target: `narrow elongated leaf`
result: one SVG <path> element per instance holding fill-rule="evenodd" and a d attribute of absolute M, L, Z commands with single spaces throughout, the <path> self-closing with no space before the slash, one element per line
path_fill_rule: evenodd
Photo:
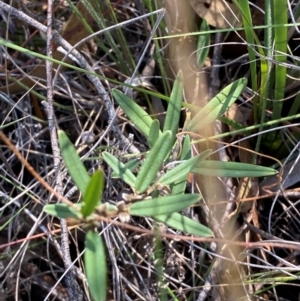
<path fill-rule="evenodd" d="M 86 217 L 93 213 L 95 208 L 100 202 L 102 197 L 102 193 L 104 188 L 104 178 L 103 171 L 101 170 L 97 170 L 92 176 L 90 181 L 83 199 L 83 205 L 81 211 L 81 212 L 85 218 Z"/>
<path fill-rule="evenodd" d="M 173 145 L 172 140 L 172 136 L 171 131 L 165 131 L 158 139 L 146 158 L 144 163 L 141 168 L 136 180 L 135 187 L 138 193 L 142 193 L 146 191 L 146 190 L 156 177 L 157 173 L 160 169 L 164 160 L 171 150 Z"/>
<path fill-rule="evenodd" d="M 113 94 L 115 99 L 126 114 L 129 118 L 144 135 L 148 138 L 151 125 L 153 121 L 153 120 L 146 111 L 142 109 L 139 105 L 136 104 L 136 102 L 120 91 L 116 89 L 113 89 L 112 92 Z"/>
<path fill-rule="evenodd" d="M 76 208 L 70 207 L 69 205 L 62 203 L 58 203 L 60 204 L 53 204 L 45 205 L 43 209 L 43 211 L 52 216 L 61 218 L 65 219 L 68 218 L 81 219 L 82 217 L 79 210 L 74 209 Z"/>
<path fill-rule="evenodd" d="M 224 114 L 228 108 L 232 105 L 244 90 L 247 84 L 247 78 L 242 78 L 232 83 L 225 88 L 206 105 L 201 109 L 191 121 L 188 126 L 188 131 L 194 132 L 199 130 L 205 127 L 210 124 L 214 121 L 220 116 Z"/>
<path fill-rule="evenodd" d="M 184 138 L 183 143 L 181 157 L 180 159 L 183 160 L 187 160 L 191 158 L 191 140 L 189 135 L 186 135 Z"/>
<path fill-rule="evenodd" d="M 138 202 L 133 203 L 129 208 L 129 212 L 131 215 L 142 216 L 154 216 L 158 215 L 171 213 L 179 211 L 188 207 L 194 204 L 201 199 L 201 194 L 186 194 L 184 195 L 175 195 L 164 197 L 147 200 L 143 200 Z"/>
<path fill-rule="evenodd" d="M 132 171 L 136 168 L 137 168 L 140 163 L 140 160 L 136 158 L 136 159 L 131 160 L 125 163 L 124 162 L 124 167 L 129 170 Z M 112 178 L 120 178 L 118 174 L 114 171 L 113 171 L 111 175 Z"/>
<path fill-rule="evenodd" d="M 95 232 L 90 230 L 86 235 L 86 242 L 85 240 L 86 249 L 84 255 L 84 261 L 87 279 L 89 287 L 93 300 L 98 301 L 106 301 L 107 281 L 107 268 L 105 250 L 102 238 Z"/>
<path fill-rule="evenodd" d="M 228 162 L 214 161 L 209 160 L 198 163 L 192 170 L 193 173 L 195 173 L 207 176 L 226 177 L 260 177 L 277 174 L 278 173 L 275 169 L 267 167 L 256 165 L 244 163 L 234 162 Z"/>
<path fill-rule="evenodd" d="M 188 173 L 190 173 L 193 167 L 197 164 L 198 164 L 204 160 L 211 154 L 211 150 L 207 150 L 190 159 L 183 162 L 172 169 L 168 171 L 160 178 L 158 182 L 165 185 L 168 185 L 177 181 L 179 181 L 187 177 Z"/>
<path fill-rule="evenodd" d="M 199 34 L 197 49 L 197 63 L 200 68 L 203 67 L 204 64 L 209 52 L 210 38 L 210 34 L 201 34 L 200 36 Z M 200 30 L 200 32 L 205 32 L 210 30 L 209 26 L 206 20 L 204 18 L 201 23 Z"/>
<path fill-rule="evenodd" d="M 210 237 L 214 236 L 213 232 L 210 229 L 203 225 L 181 214 L 177 213 L 171 213 L 173 214 L 155 216 L 154 219 L 180 231 L 182 231 L 192 235 L 196 235 L 202 237 Z"/>
<path fill-rule="evenodd" d="M 160 125 L 158 120 L 156 119 L 152 122 L 149 133 L 148 142 L 150 146 L 150 148 L 152 148 L 157 140 L 160 134 L 161 134 L 160 129 Z"/>
<path fill-rule="evenodd" d="M 183 160 L 187 160 L 191 158 L 191 143 L 190 136 L 188 135 L 186 135 L 183 141 L 182 151 L 180 159 Z M 176 182 L 171 184 L 170 186 L 172 190 L 172 195 L 178 194 L 182 194 L 185 192 L 187 180 L 187 176 L 186 178 L 180 181 L 176 181 Z"/>
<path fill-rule="evenodd" d="M 173 141 L 175 141 L 179 123 L 181 107 L 183 92 L 183 83 L 182 72 L 180 71 L 177 76 L 176 80 L 175 80 L 168 105 L 166 116 L 164 124 L 163 132 L 170 130 L 172 133 L 172 137 Z"/>
<path fill-rule="evenodd" d="M 83 195 L 84 195 L 90 180 L 90 177 L 75 148 L 64 131 L 60 130 L 58 132 L 58 137 L 61 153 L 65 164 L 67 168 L 68 172 L 76 185 Z"/>
<path fill-rule="evenodd" d="M 132 171 L 116 158 L 114 156 L 107 152 L 102 152 L 103 158 L 108 165 L 112 168 L 116 175 L 129 185 L 132 187 L 135 187 L 136 178 Z"/>

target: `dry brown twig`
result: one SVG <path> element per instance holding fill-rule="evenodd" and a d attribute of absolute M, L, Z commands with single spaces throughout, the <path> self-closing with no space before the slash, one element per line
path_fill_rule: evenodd
<path fill-rule="evenodd" d="M 50 135 L 52 150 L 54 161 L 54 167 L 56 183 L 56 189 L 58 193 L 62 195 L 63 190 L 63 186 L 61 172 L 61 157 L 58 143 L 57 132 L 58 126 L 55 121 L 55 116 L 53 102 L 53 80 L 52 75 L 53 65 L 52 61 L 48 60 L 46 62 L 47 90 L 47 102 L 43 102 L 48 120 Z M 66 286 L 70 300 L 79 301 L 83 301 L 83 292 L 78 283 L 73 272 L 73 266 L 70 253 L 68 228 L 66 219 L 60 218 L 61 234 L 61 249 L 65 270 L 66 270 L 65 279 Z M 53 6 L 53 1 L 48 0 L 47 11 L 47 56 L 52 58 L 53 46 Z"/>

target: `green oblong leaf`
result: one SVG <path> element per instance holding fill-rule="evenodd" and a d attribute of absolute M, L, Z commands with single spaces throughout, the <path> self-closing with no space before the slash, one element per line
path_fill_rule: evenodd
<path fill-rule="evenodd" d="M 166 157 L 170 152 L 172 148 L 173 143 L 172 142 L 172 136 L 171 131 L 166 131 L 160 136 L 148 154 L 137 176 L 135 184 L 136 191 L 139 193 L 144 193 L 156 177 L 157 173 L 161 167 L 163 162 Z"/>
<path fill-rule="evenodd" d="M 201 199 L 201 194 L 186 194 L 184 195 L 175 195 L 147 200 L 143 200 L 138 202 L 133 203 L 129 208 L 129 212 L 131 215 L 142 216 L 154 216 L 158 215 L 171 213 L 179 211 L 184 209 L 194 204 Z"/>
<path fill-rule="evenodd" d="M 136 178 L 135 176 L 129 168 L 108 152 L 103 152 L 102 154 L 103 158 L 108 165 L 112 168 L 116 175 L 133 188 L 135 187 Z"/>
<path fill-rule="evenodd" d="M 207 34 L 203 34 L 199 35 L 197 49 L 197 63 L 200 68 L 203 67 L 204 64 L 209 52 L 210 39 L 210 35 L 209 33 Z M 210 30 L 209 26 L 206 20 L 204 18 L 201 23 L 200 30 L 200 32 L 206 32 Z"/>
<path fill-rule="evenodd" d="M 152 122 L 149 133 L 148 141 L 150 148 L 152 148 L 157 140 L 160 134 L 160 124 L 158 120 L 156 119 Z"/>
<path fill-rule="evenodd" d="M 136 104 L 136 102 L 126 95 L 120 91 L 116 89 L 113 89 L 112 92 L 115 99 L 126 114 L 128 117 L 144 135 L 148 138 L 151 125 L 153 121 L 153 120 L 146 111 L 142 109 L 139 105 Z"/>
<path fill-rule="evenodd" d="M 64 131 L 58 129 L 58 136 L 59 144 L 63 160 L 67 168 L 68 172 L 76 185 L 83 195 L 84 195 L 90 180 L 90 177 L 75 148 Z"/>
<path fill-rule="evenodd" d="M 84 255 L 84 261 L 87 279 L 90 291 L 92 296 L 95 301 L 106 301 L 107 281 L 107 268 L 105 250 L 102 238 L 95 232 L 91 230 L 87 232 L 86 237 L 85 243 L 86 249 Z"/>
<path fill-rule="evenodd" d="M 104 178 L 103 171 L 101 170 L 97 170 L 92 176 L 83 199 L 83 205 L 81 209 L 81 213 L 82 213 L 84 217 L 86 217 L 93 213 L 96 206 L 99 205 L 100 201 L 102 197 L 102 193 L 104 188 Z"/>
<path fill-rule="evenodd" d="M 190 122 L 187 129 L 192 132 L 197 131 L 205 127 L 210 124 L 226 112 L 231 105 L 233 104 L 243 91 L 247 84 L 247 78 L 241 78 L 232 83 L 225 88 L 197 113 L 194 117 Z"/>
<path fill-rule="evenodd" d="M 183 160 L 187 160 L 191 158 L 191 139 L 189 135 L 186 135 L 184 138 L 182 147 L 182 151 L 180 159 Z"/>
<path fill-rule="evenodd" d="M 214 236 L 213 232 L 207 227 L 181 214 L 177 213 L 172 213 L 172 214 L 156 216 L 155 215 L 154 219 L 180 231 L 182 231 L 192 235 L 196 235 L 202 237 L 210 237 Z"/>
<path fill-rule="evenodd" d="M 172 133 L 172 137 L 173 141 L 175 141 L 179 123 L 183 93 L 183 82 L 182 73 L 180 70 L 179 72 L 174 83 L 170 98 L 168 105 L 166 116 L 164 124 L 163 132 L 170 130 Z"/>
<path fill-rule="evenodd" d="M 226 177 L 260 177 L 272 175 L 279 173 L 275 169 L 267 167 L 256 165 L 246 163 L 232 162 L 224 162 L 218 161 L 208 160 L 202 162 L 198 164 L 193 168 L 191 172 L 207 176 Z"/>
<path fill-rule="evenodd" d="M 176 182 L 181 180 L 185 178 L 187 178 L 188 173 L 190 173 L 192 169 L 197 163 L 201 162 L 207 158 L 211 153 L 211 150 L 207 150 L 190 159 L 185 161 L 174 168 L 168 171 L 160 178 L 158 182 L 164 185 L 168 185 Z"/>
<path fill-rule="evenodd" d="M 70 207 L 69 205 L 62 203 L 58 203 L 60 204 L 49 204 L 44 206 L 43 211 L 48 214 L 52 216 L 61 218 L 65 219 L 68 218 L 72 218 L 80 220 L 82 217 L 78 209 L 77 211 L 76 208 Z"/>

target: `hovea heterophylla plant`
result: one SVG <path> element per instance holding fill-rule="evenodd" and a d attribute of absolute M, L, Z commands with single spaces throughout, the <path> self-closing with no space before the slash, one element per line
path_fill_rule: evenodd
<path fill-rule="evenodd" d="M 240 177 L 254 177 L 270 175 L 277 173 L 274 169 L 255 165 L 229 162 L 223 162 L 207 160 L 212 151 L 208 150 L 192 157 L 191 152 L 191 140 L 188 134 L 182 139 L 178 139 L 180 114 L 182 107 L 183 84 L 181 72 L 179 73 L 175 81 L 168 105 L 164 125 L 160 125 L 158 120 L 154 119 L 131 99 L 120 91 L 113 89 L 113 94 L 116 100 L 130 120 L 142 134 L 146 136 L 149 146 L 149 150 L 141 160 L 135 158 L 124 163 L 118 158 L 107 151 L 102 152 L 102 158 L 112 170 L 113 178 L 118 178 L 128 185 L 132 192 L 132 199 L 137 201 L 131 203 L 113 204 L 103 203 L 102 196 L 104 185 L 104 172 L 100 169 L 89 175 L 76 150 L 63 131 L 59 131 L 59 142 L 64 162 L 71 177 L 82 194 L 82 202 L 71 207 L 66 204 L 52 204 L 44 206 L 44 211 L 51 215 L 63 218 L 72 217 L 88 223 L 98 220 L 102 214 L 112 216 L 120 216 L 125 213 L 131 216 L 150 217 L 171 227 L 189 234 L 207 237 L 213 236 L 213 232 L 207 227 L 178 212 L 201 201 L 201 194 L 192 194 L 184 193 L 189 173 L 196 173 L 209 176 Z M 84 258 L 88 281 L 91 293 L 95 300 L 105 300 L 106 278 L 106 265 L 105 248 L 102 238 L 93 230 L 88 230 L 86 237 L 86 252 Z M 234 82 L 225 88 L 197 113 L 187 126 L 187 130 L 191 131 L 198 130 L 214 122 L 217 118 L 221 118 L 224 113 L 239 96 L 245 87 L 247 82 L 245 78 Z M 172 150 L 180 143 L 181 154 L 175 161 L 172 156 Z M 97 273 L 93 272 L 91 268 L 97 268 Z"/>

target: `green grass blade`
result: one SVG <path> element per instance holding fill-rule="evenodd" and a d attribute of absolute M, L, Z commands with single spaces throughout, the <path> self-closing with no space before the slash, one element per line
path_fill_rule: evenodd
<path fill-rule="evenodd" d="M 251 80 L 251 84 L 252 88 L 254 91 L 258 91 L 257 73 L 256 56 L 255 50 L 253 46 L 258 39 L 255 32 L 252 28 L 253 25 L 251 12 L 249 2 L 248 0 L 234 0 L 235 5 L 238 7 L 241 13 L 242 17 L 243 25 L 245 29 L 245 35 L 248 46 L 247 47 L 248 52 L 249 56 L 249 60 Z M 258 98 L 256 95 L 253 100 L 254 106 L 254 108 L 258 107 Z M 254 115 L 255 121 L 257 118 L 257 113 L 256 108 L 254 111 Z"/>
<path fill-rule="evenodd" d="M 210 40 L 210 34 L 202 34 L 204 35 L 200 35 L 198 39 L 197 50 L 197 63 L 200 68 L 204 66 L 205 61 L 208 56 L 209 52 Z M 204 18 L 201 23 L 200 29 L 200 33 L 201 32 L 209 31 L 210 28 L 206 20 Z"/>
<path fill-rule="evenodd" d="M 116 53 L 118 61 L 115 61 L 120 67 L 123 73 L 129 76 L 131 76 L 134 69 L 136 65 L 134 56 L 132 53 L 131 48 L 123 29 L 121 27 L 117 27 L 112 33 L 113 39 L 113 43 L 112 47 L 116 50 L 113 51 Z M 105 26 L 109 26 L 111 24 L 117 24 L 121 22 L 118 20 L 117 11 L 115 8 L 115 4 L 110 0 L 106 0 L 106 6 L 108 6 L 110 11 L 109 15 L 110 19 Z M 105 15 L 103 19 L 108 19 Z"/>
<path fill-rule="evenodd" d="M 272 17 L 272 11 L 271 7 L 272 3 L 272 0 L 265 0 L 265 12 L 264 21 L 267 26 L 264 31 L 264 44 L 265 48 L 264 50 L 265 56 L 261 56 L 260 61 L 260 95 L 260 101 L 259 106 L 255 105 L 253 110 L 259 112 L 258 115 L 260 118 L 253 121 L 260 124 L 259 131 L 260 133 L 263 129 L 263 125 L 266 118 L 266 114 L 265 114 L 268 104 L 268 98 L 274 98 L 271 94 L 272 84 L 272 63 L 270 60 L 266 60 L 264 57 L 270 58 L 273 54 L 273 40 Z M 255 151 L 257 152 L 259 151 L 261 142 L 263 138 L 267 138 L 266 135 L 259 135 L 257 139 L 255 147 Z M 255 154 L 252 159 L 254 163 L 257 155 Z M 270 133 L 269 137 L 273 135 L 273 133 Z"/>
<path fill-rule="evenodd" d="M 259 121 L 261 126 L 258 131 L 261 132 L 263 128 L 263 125 L 266 119 L 266 115 L 265 113 L 266 109 L 273 110 L 272 121 L 280 120 L 281 116 L 276 119 L 274 113 L 277 109 L 277 114 L 281 115 L 282 104 L 277 101 L 268 102 L 268 99 L 272 99 L 276 100 L 276 92 L 272 92 L 276 89 L 276 82 L 275 78 L 276 74 L 276 66 L 274 70 L 272 61 L 263 59 L 263 56 L 261 59 L 261 76 L 260 99 L 260 108 L 261 116 Z M 274 34 L 276 25 L 279 25 L 274 23 L 274 10 L 273 6 L 274 4 L 272 0 L 265 0 L 265 23 L 268 27 L 264 30 L 265 56 L 269 58 L 272 58 L 274 54 L 273 46 L 275 38 Z M 256 142 L 255 151 L 259 151 L 262 139 L 264 141 L 264 145 L 274 152 L 280 148 L 279 144 L 282 142 L 278 140 L 278 132 L 272 132 L 267 135 L 259 135 Z M 275 55 L 278 54 L 275 49 Z M 284 87 L 286 83 L 284 79 Z M 279 100 L 283 98 L 277 99 Z"/>
<path fill-rule="evenodd" d="M 90 181 L 90 177 L 75 148 L 64 131 L 60 130 L 59 129 L 58 134 L 59 145 L 64 162 L 71 177 L 80 191 L 84 195 Z"/>
<path fill-rule="evenodd" d="M 156 52 L 154 56 L 155 60 L 156 61 L 159 68 L 159 74 L 161 75 L 161 79 L 164 93 L 165 95 L 169 95 L 171 89 L 169 89 L 168 77 L 167 72 L 165 66 L 165 57 L 164 53 L 165 43 L 154 38 L 165 35 L 167 35 L 167 29 L 168 27 L 166 23 L 166 18 L 163 18 L 160 23 L 159 27 L 160 29 L 156 31 L 154 37 L 153 41 L 155 45 L 155 48 Z M 154 11 L 159 8 L 162 8 L 163 4 L 161 3 L 159 4 L 152 1 L 144 1 L 145 6 L 146 6 L 149 12 Z M 156 19 L 154 15 L 151 15 L 149 19 L 150 19 L 151 24 L 151 28 L 154 28 L 156 23 Z"/>
<path fill-rule="evenodd" d="M 288 29 L 285 27 L 274 27 L 274 37 L 275 43 L 274 47 L 276 64 L 275 65 L 275 87 L 273 107 L 273 112 L 272 119 L 277 119 L 281 118 L 283 104 L 282 100 L 284 97 L 286 81 L 286 67 L 281 64 L 286 63 L 287 57 L 286 55 L 287 51 L 287 41 Z M 288 9 L 286 0 L 273 0 L 272 6 L 273 10 L 273 24 L 286 24 L 288 21 Z"/>
<path fill-rule="evenodd" d="M 299 112 L 300 106 L 300 94 L 297 94 L 290 107 L 288 114 L 288 116 L 292 116 L 296 114 L 297 114 L 298 110 Z"/>
<path fill-rule="evenodd" d="M 109 44 L 109 48 L 114 51 L 106 51 L 109 56 L 109 52 L 113 53 L 116 57 L 115 61 L 118 65 L 122 72 L 127 75 L 131 75 L 131 73 L 134 68 L 135 64 L 134 59 L 130 51 L 128 42 L 126 41 L 126 37 L 124 36 L 124 32 L 121 27 L 117 27 L 111 32 L 105 32 L 106 39 Z M 95 13 L 95 19 L 99 25 L 99 28 L 105 28 L 113 24 L 117 24 L 120 22 L 117 18 L 116 11 L 114 5 L 110 0 L 104 1 L 94 1 L 98 4 L 98 9 Z M 104 16 L 103 12 L 107 12 Z M 103 52 L 105 49 L 103 47 Z"/>

